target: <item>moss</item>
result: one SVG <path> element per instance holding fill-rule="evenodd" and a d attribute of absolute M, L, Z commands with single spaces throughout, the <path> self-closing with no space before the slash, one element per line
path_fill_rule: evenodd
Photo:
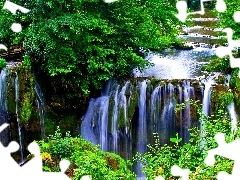
<path fill-rule="evenodd" d="M 229 58 L 225 58 L 213 57 L 210 61 L 209 65 L 202 66 L 202 68 L 200 68 L 204 71 L 213 72 L 222 72 L 227 73 L 231 70 L 230 67 Z"/>
<path fill-rule="evenodd" d="M 135 89 L 134 91 L 133 89 L 132 95 L 130 100 L 130 104 L 128 114 L 129 119 L 133 119 L 132 118 L 135 112 L 136 106 L 138 106 L 138 102 L 139 98 L 138 95 L 139 97 L 139 92 Z"/>
<path fill-rule="evenodd" d="M 102 155 L 106 158 L 107 163 L 110 168 L 114 170 L 118 170 L 120 166 L 119 157 L 119 156 L 114 155 L 116 154 L 110 153 L 106 153 Z"/>
<path fill-rule="evenodd" d="M 236 107 L 236 111 L 239 116 L 240 116 L 240 78 L 238 76 L 239 69 L 235 69 L 232 71 L 232 75 L 230 81 L 230 87 L 232 90 L 234 96 L 234 100 Z"/>
<path fill-rule="evenodd" d="M 62 130 L 62 131 L 64 134 L 68 131 L 69 131 L 75 136 L 79 135 L 79 127 L 80 121 L 79 116 L 78 118 L 76 114 L 69 113 L 67 113 L 60 116 L 59 124 L 58 124 Z"/>
<path fill-rule="evenodd" d="M 8 98 L 7 103 L 8 101 L 7 106 L 9 115 L 10 114 L 15 114 L 16 112 L 16 108 L 15 95 L 15 91 L 14 80 L 16 76 L 15 71 L 14 71 L 11 69 L 9 69 L 9 73 L 7 77 L 8 88 L 7 93 Z"/>
<path fill-rule="evenodd" d="M 51 119 L 46 117 L 44 120 L 45 129 L 45 133 L 47 137 L 48 136 L 52 134 L 54 134 L 55 127 L 58 125 Z"/>
<path fill-rule="evenodd" d="M 151 86 L 152 84 L 153 88 L 157 87 L 158 85 L 162 85 L 164 83 L 161 79 L 152 78 L 150 79 L 151 83 Z"/>
<path fill-rule="evenodd" d="M 124 108 L 121 108 L 119 114 L 120 114 L 119 117 L 118 128 L 124 127 L 127 126 L 126 122 L 125 121 Z"/>
<path fill-rule="evenodd" d="M 7 63 L 5 59 L 4 58 L 0 58 L 0 69 L 2 69 L 6 67 Z"/>
<path fill-rule="evenodd" d="M 35 85 L 34 79 L 30 68 L 24 65 L 20 65 L 22 66 L 18 66 L 16 70 L 18 75 L 19 91 L 19 114 L 20 122 L 23 124 L 27 125 L 31 116 L 31 114 L 33 110 L 34 98 L 35 100 L 34 83 Z"/>
<path fill-rule="evenodd" d="M 113 113 L 114 109 L 114 96 L 110 96 L 109 100 L 108 115 L 108 131 L 111 132 L 112 124 L 113 122 L 112 121 L 113 115 L 114 111 Z"/>
<path fill-rule="evenodd" d="M 220 84 L 224 84 L 226 80 L 225 76 L 223 75 L 219 76 L 218 75 L 217 83 Z"/>
<path fill-rule="evenodd" d="M 171 79 L 171 84 L 175 85 L 179 83 L 179 79 L 173 79 L 172 81 Z"/>
<path fill-rule="evenodd" d="M 227 86 L 223 85 L 218 85 L 214 87 L 213 88 L 213 89 L 212 93 L 211 98 L 213 105 L 212 113 L 213 112 L 217 112 L 219 110 L 225 110 L 227 106 L 231 104 L 234 100 L 234 96 L 232 92 L 231 92 Z"/>

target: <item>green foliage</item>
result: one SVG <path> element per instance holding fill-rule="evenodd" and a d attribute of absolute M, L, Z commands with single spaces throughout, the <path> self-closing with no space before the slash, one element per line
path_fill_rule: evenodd
<path fill-rule="evenodd" d="M 201 67 L 201 69 L 209 72 L 221 72 L 228 73 L 230 70 L 230 65 L 229 58 L 226 57 L 222 58 L 214 57 L 209 61 L 211 62 L 207 65 Z"/>
<path fill-rule="evenodd" d="M 23 4 L 23 1 L 17 0 L 13 0 L 13 2 L 32 10 L 28 14 L 19 13 L 15 16 L 6 10 L 2 10 L 0 21 L 0 38 L 4 44 L 10 45 L 17 44 L 23 46 L 24 50 L 31 60 L 26 60 L 42 68 L 40 69 L 49 76 L 56 77 L 51 79 L 62 79 L 65 84 L 76 92 L 82 91 L 87 94 L 92 87 L 97 88 L 101 87 L 102 82 L 114 77 L 119 77 L 128 76 L 134 68 L 143 69 L 151 64 L 143 59 L 143 55 L 139 52 L 139 48 L 161 50 L 171 46 L 177 42 L 179 42 L 177 37 L 178 29 L 176 28 L 180 21 L 174 16 L 177 12 L 175 7 L 177 0 L 170 1 L 154 0 L 143 1 L 127 0 L 120 0 L 113 3 L 105 3 L 104 1 L 94 0 L 81 1 L 49 0 L 43 2 L 36 0 Z M 23 27 L 22 33 L 13 33 L 9 28 L 13 22 L 20 22 Z M 61 86 L 55 88 L 63 89 Z"/>
<path fill-rule="evenodd" d="M 219 27 L 226 28 L 228 27 L 233 29 L 234 32 L 233 37 L 235 39 L 239 39 L 240 37 L 240 33 L 239 24 L 234 21 L 233 16 L 234 12 L 240 11 L 239 1 L 237 0 L 227 0 L 223 1 L 225 2 L 227 6 L 227 10 L 223 13 L 219 13 L 220 20 L 221 20 L 218 24 Z"/>
<path fill-rule="evenodd" d="M 220 85 L 220 83 L 218 86 L 213 88 L 211 97 L 211 101 L 213 105 L 212 110 L 213 113 L 218 111 L 219 110 L 227 111 L 226 107 L 231 104 L 234 100 L 234 95 L 229 88 L 224 85 Z"/>
<path fill-rule="evenodd" d="M 135 175 L 127 168 L 127 162 L 117 155 L 112 153 L 104 152 L 100 151 L 97 146 L 95 146 L 79 137 L 74 138 L 70 136 L 69 132 L 67 132 L 65 137 L 63 137 L 58 126 L 54 135 L 49 136 L 48 141 L 39 141 L 40 146 L 43 159 L 44 163 L 44 170 L 49 171 L 59 171 L 59 167 L 58 164 L 61 159 L 68 159 L 71 163 L 70 168 L 67 173 L 73 180 L 78 180 L 84 175 L 90 175 L 94 179 L 129 179 L 135 179 Z"/>
<path fill-rule="evenodd" d="M 29 124 L 28 123 L 31 117 L 33 109 L 33 104 L 35 95 L 34 88 L 35 83 L 34 80 L 33 76 L 31 72 L 31 67 L 29 63 L 27 63 L 28 61 L 28 57 L 26 56 L 24 56 L 24 60 L 22 65 L 17 67 L 15 71 L 17 72 L 19 80 L 18 82 L 19 84 L 19 116 L 21 123 L 25 124 Z"/>
<path fill-rule="evenodd" d="M 240 115 L 240 79 L 238 75 L 239 69 L 238 70 L 237 68 L 233 70 L 232 75 L 230 81 L 230 88 L 231 88 L 234 95 L 234 101 L 236 105 L 236 110 L 238 115 Z"/>
<path fill-rule="evenodd" d="M 238 75 L 239 71 L 239 69 L 234 69 L 231 75 L 230 84 L 230 88 L 234 89 L 235 88 L 239 88 L 240 90 L 240 79 Z"/>
<path fill-rule="evenodd" d="M 27 69 L 31 70 L 31 61 L 29 56 L 25 55 L 23 57 L 23 64 Z"/>
<path fill-rule="evenodd" d="M 7 63 L 5 59 L 1 58 L 0 59 L 0 69 L 2 69 L 6 67 Z"/>
<path fill-rule="evenodd" d="M 217 107 L 217 109 L 225 109 L 223 108 L 229 105 L 233 102 L 234 98 L 233 93 L 231 92 L 225 92 L 227 93 L 222 93 L 220 94 L 218 99 L 219 101 Z"/>
<path fill-rule="evenodd" d="M 150 151 L 141 156 L 138 154 L 135 158 L 135 160 L 140 161 L 144 164 L 144 171 L 148 179 L 153 179 L 160 175 L 166 178 L 173 178 L 171 174 L 171 168 L 173 165 L 177 165 L 184 169 L 190 169 L 190 179 L 198 180 L 207 179 L 214 179 L 219 171 L 225 171 L 231 173 L 233 162 L 223 157 L 215 156 L 217 162 L 211 167 L 205 165 L 204 160 L 207 155 L 207 151 L 218 146 L 214 138 L 216 133 L 221 132 L 225 134 L 226 140 L 228 143 L 240 137 L 240 131 L 238 130 L 234 133 L 231 132 L 231 122 L 227 115 L 224 111 L 220 110 L 216 114 L 209 117 L 205 116 L 197 102 L 191 100 L 190 102 L 197 110 L 200 121 L 202 124 L 202 129 L 194 128 L 190 129 L 191 138 L 187 144 L 181 145 L 180 143 L 182 139 L 177 136 L 170 139 L 174 144 L 173 146 L 165 145 L 161 147 L 159 137 L 156 133 L 155 140 L 156 138 L 155 145 L 149 147 Z M 179 105 L 178 106 L 177 110 L 185 107 L 185 104 Z M 200 145 L 204 142 L 204 146 Z"/>

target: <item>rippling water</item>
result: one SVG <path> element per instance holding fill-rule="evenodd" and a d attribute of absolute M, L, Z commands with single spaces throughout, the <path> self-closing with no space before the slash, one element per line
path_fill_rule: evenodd
<path fill-rule="evenodd" d="M 194 78 L 197 76 L 202 75 L 201 68 L 202 65 L 208 63 L 210 58 L 214 56 L 215 56 L 216 49 L 214 48 L 207 48 L 199 47 L 192 50 L 168 50 L 160 54 L 153 54 L 149 53 L 149 54 L 146 59 L 147 59 L 151 62 L 154 63 L 154 66 L 142 72 L 142 73 L 135 71 L 135 77 L 153 77 L 163 79 L 187 79 Z"/>

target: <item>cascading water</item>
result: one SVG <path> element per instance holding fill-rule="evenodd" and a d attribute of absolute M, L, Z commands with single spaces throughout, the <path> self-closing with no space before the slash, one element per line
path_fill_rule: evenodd
<path fill-rule="evenodd" d="M 211 90 L 212 86 L 215 82 L 212 77 L 208 77 L 210 78 L 204 82 L 203 82 L 205 86 L 203 98 L 203 105 L 202 109 L 204 114 L 207 116 L 208 116 L 210 112 L 209 113 L 211 103 L 210 102 L 211 94 Z"/>
<path fill-rule="evenodd" d="M 149 123 L 151 132 L 158 132 L 159 116 L 160 118 L 161 108 L 161 86 L 157 86 L 154 90 L 151 95 L 151 108 L 150 106 L 151 112 L 150 121 Z M 153 139 L 149 139 L 149 140 L 152 144 L 154 141 Z"/>
<path fill-rule="evenodd" d="M 161 145 L 162 144 L 169 143 L 169 138 L 173 133 L 174 135 L 175 125 L 175 116 L 174 109 L 176 104 L 176 100 L 174 96 L 173 97 L 174 89 L 174 88 L 172 84 L 170 82 L 169 84 L 165 84 L 163 94 L 164 94 L 163 109 L 161 115 L 161 119 L 159 124 L 158 131 L 160 138 Z"/>
<path fill-rule="evenodd" d="M 81 136 L 85 139 L 94 144 L 97 145 L 98 143 L 97 139 L 94 133 L 94 124 L 92 122 L 92 118 L 94 111 L 94 105 L 95 99 L 91 99 L 89 103 L 88 109 L 84 117 L 83 116 L 83 120 L 81 126 Z"/>
<path fill-rule="evenodd" d="M 146 93 L 147 83 L 145 79 L 142 83 L 141 81 L 140 88 L 139 105 L 138 104 L 139 111 L 139 115 L 137 131 L 137 149 L 135 150 L 141 154 L 145 153 L 147 149 L 147 135 L 146 118 Z M 137 163 L 137 172 L 138 178 L 143 178 L 144 176 L 145 175 L 141 172 L 142 166 L 142 164 L 141 163 Z"/>
<path fill-rule="evenodd" d="M 91 99 L 87 112 L 82 119 L 81 130 L 81 136 L 94 144 L 100 144 L 102 150 L 115 152 L 126 159 L 131 159 L 136 152 L 145 153 L 148 149 L 147 144 L 154 144 L 154 133 L 158 133 L 161 144 L 169 143 L 169 138 L 172 137 L 181 132 L 180 137 L 182 137 L 184 142 L 188 141 L 189 137 L 189 133 L 187 129 L 191 124 L 191 114 L 189 109 L 180 111 L 180 117 L 176 117 L 174 110 L 177 103 L 189 98 L 194 98 L 194 88 L 188 80 L 175 84 L 169 83 L 160 84 L 153 88 L 150 80 L 142 80 L 134 84 L 130 81 L 125 82 L 123 86 L 112 84 L 111 91 L 108 96 L 104 95 L 96 99 Z M 144 174 L 141 171 L 141 164 L 137 163 L 135 169 L 139 178 L 143 178 Z M 178 122 L 181 117 L 182 122 Z"/>
<path fill-rule="evenodd" d="M 190 104 L 189 100 L 191 99 L 192 86 L 191 88 L 190 82 L 185 81 L 183 82 L 184 86 L 184 91 L 183 89 L 184 93 L 183 92 L 184 96 L 184 101 L 186 105 L 186 107 L 184 109 L 184 121 L 185 119 L 184 128 L 184 136 L 183 136 L 186 141 L 189 139 L 189 135 L 186 133 L 187 129 L 191 127 L 191 113 Z M 192 94 L 193 99 L 195 99 L 194 96 L 194 94 Z"/>
<path fill-rule="evenodd" d="M 18 75 L 16 72 L 15 83 L 14 81 L 15 87 L 15 99 L 16 107 L 15 105 L 16 113 L 16 118 L 18 126 L 19 142 L 20 149 L 21 161 L 25 160 L 24 159 L 23 153 L 23 149 L 22 138 L 21 127 L 19 119 L 18 109 L 19 97 L 19 84 L 18 79 Z"/>
<path fill-rule="evenodd" d="M 0 125 L 4 124 L 2 123 L 7 123 L 7 97 L 6 99 L 7 87 L 6 78 L 8 71 L 6 69 L 2 69 L 4 70 L 1 70 L 0 79 Z M 0 134 L 0 142 L 5 146 L 7 146 L 10 140 L 8 128 L 5 128 Z"/>
<path fill-rule="evenodd" d="M 205 87 L 203 95 L 203 101 L 202 101 L 203 103 L 202 110 L 205 116 L 208 116 L 210 114 L 209 110 L 210 112 L 211 98 L 211 89 L 213 84 L 215 84 L 214 77 L 209 77 L 206 81 L 202 82 L 204 83 Z M 204 132 L 202 130 L 202 126 L 204 126 L 205 125 L 203 119 L 200 125 L 201 135 L 204 136 Z M 205 143 L 205 139 L 203 138 L 200 144 L 200 147 L 203 148 Z"/>
<path fill-rule="evenodd" d="M 111 128 L 112 138 L 112 148 L 111 150 L 116 153 L 118 153 L 119 152 L 118 147 L 118 127 L 117 129 L 118 123 L 117 125 L 118 115 L 119 115 L 118 112 L 118 92 L 119 86 L 118 86 L 114 96 L 114 107 L 113 111 L 112 124 Z"/>
<path fill-rule="evenodd" d="M 44 96 L 42 91 L 38 83 L 35 83 L 35 87 L 34 88 L 36 95 L 37 96 L 35 101 L 36 103 L 36 105 L 38 109 L 39 118 L 41 131 L 41 135 L 42 139 L 45 139 L 45 124 L 44 126 L 45 122 L 44 124 L 45 109 L 44 111 L 45 107 Z"/>
<path fill-rule="evenodd" d="M 228 110 L 230 115 L 232 127 L 231 130 L 233 134 L 237 129 L 237 123 L 238 117 L 236 113 L 235 108 L 234 102 L 232 103 L 228 106 Z"/>
<path fill-rule="evenodd" d="M 99 144 L 101 145 L 101 150 L 103 151 L 107 151 L 108 149 L 108 114 L 109 96 L 103 96 L 94 100 L 92 99 L 89 104 L 89 108 L 87 114 L 84 116 L 81 128 L 81 134 L 84 139 L 88 140 L 94 144 L 96 145 Z M 96 134 L 98 135 L 93 135 Z"/>
<path fill-rule="evenodd" d="M 81 131 L 82 137 L 96 144 L 100 144 L 105 147 L 108 141 L 108 148 L 102 148 L 102 149 L 116 152 L 126 159 L 131 159 L 136 152 L 143 153 L 148 150 L 147 144 L 154 144 L 153 133 L 157 133 L 159 137 L 161 145 L 168 143 L 171 137 L 175 137 L 177 132 L 183 140 L 182 143 L 187 142 L 190 137 L 189 128 L 199 126 L 199 121 L 195 111 L 187 101 L 188 99 L 199 100 L 203 104 L 202 109 L 205 115 L 209 115 L 211 106 L 210 98 L 212 85 L 215 83 L 212 77 L 203 82 L 199 81 L 197 77 L 203 74 L 201 70 L 201 65 L 209 63 L 209 59 L 216 55 L 216 46 L 214 45 L 218 40 L 214 37 L 216 34 L 209 36 L 190 37 L 196 30 L 208 28 L 199 26 L 196 28 L 189 29 L 189 36 L 181 37 L 187 41 L 194 39 L 201 42 L 187 42 L 192 45 L 193 49 L 189 50 L 169 50 L 159 53 L 148 53 L 146 59 L 156 64 L 140 73 L 136 69 L 133 73 L 137 82 L 127 82 L 122 86 L 114 84 L 106 88 L 108 93 L 104 93 L 101 97 L 91 100 L 86 114 L 83 118 L 81 126 Z M 135 168 L 138 178 L 144 178 L 144 174 L 141 171 L 141 164 L 137 163 Z M 186 103 L 186 107 L 176 113 L 174 112 L 177 103 Z M 152 83 L 150 78 L 158 78 L 159 83 Z M 232 122 L 235 122 L 236 117 L 232 115 Z M 201 132 L 203 135 L 202 128 L 203 124 L 200 124 Z M 234 111 L 230 105 L 229 112 Z M 202 148 L 204 145 L 204 139 L 201 143 Z M 106 123 L 103 128 L 102 122 Z M 97 138 L 103 136 L 101 140 Z M 196 39 L 200 37 L 201 41 Z M 148 77 L 150 82 L 146 80 Z"/>
<path fill-rule="evenodd" d="M 183 103 L 182 98 L 182 92 L 183 94 L 182 88 L 179 84 L 178 86 L 179 96 L 179 104 L 182 104 Z M 179 113 L 179 120 L 180 124 L 183 124 L 183 117 L 182 116 L 183 114 L 181 110 Z M 185 129 L 181 128 L 180 129 L 179 135 L 183 137 L 185 133 L 184 134 L 184 130 Z"/>

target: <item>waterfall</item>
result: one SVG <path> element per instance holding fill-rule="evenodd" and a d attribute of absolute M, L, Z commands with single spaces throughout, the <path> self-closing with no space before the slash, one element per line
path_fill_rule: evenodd
<path fill-rule="evenodd" d="M 207 116 L 208 116 L 210 112 L 209 113 L 210 107 L 211 91 L 212 85 L 216 82 L 213 79 L 213 77 L 209 77 L 209 79 L 204 82 L 203 82 L 205 86 L 205 87 L 203 95 L 203 105 L 202 109 L 204 114 Z"/>
<path fill-rule="evenodd" d="M 228 110 L 230 115 L 232 127 L 231 130 L 233 133 L 237 130 L 237 123 L 238 117 L 235 110 L 235 106 L 234 103 L 232 103 L 228 106 Z"/>
<path fill-rule="evenodd" d="M 184 126 L 180 129 L 183 129 L 183 133 L 182 138 L 183 136 L 183 142 L 181 143 L 184 143 L 188 141 L 190 137 L 188 130 L 191 126 L 191 106 L 189 100 L 191 99 L 195 99 L 195 96 L 194 87 L 192 87 L 189 81 L 184 81 L 183 84 L 183 96 L 184 102 L 186 106 L 184 109 L 183 117 L 184 121 L 184 124 L 181 125 Z"/>
<path fill-rule="evenodd" d="M 8 70 L 4 69 L 2 71 L 1 69 L 0 80 L 0 97 L 1 95 L 0 100 L 1 106 L 4 111 L 7 111 L 7 82 L 6 78 L 7 76 Z"/>
<path fill-rule="evenodd" d="M 190 82 L 188 82 L 184 81 L 184 100 L 186 104 L 186 106 L 184 110 L 185 126 L 186 128 L 190 128 L 190 104 L 188 101 L 190 98 L 191 93 L 191 89 Z"/>
<path fill-rule="evenodd" d="M 6 69 L 2 69 L 4 70 L 1 70 L 0 79 L 0 125 L 4 124 L 2 123 L 7 123 L 7 90 L 7 83 L 6 78 L 8 71 Z M 5 146 L 7 146 L 10 141 L 9 133 L 8 128 L 7 128 L 3 130 L 0 135 L 0 142 Z"/>
<path fill-rule="evenodd" d="M 203 103 L 202 110 L 205 116 L 208 116 L 210 112 L 208 111 L 210 111 L 211 97 L 211 91 L 212 85 L 216 82 L 213 79 L 213 77 L 209 77 L 206 81 L 203 82 L 205 86 L 205 87 L 203 95 L 203 101 L 202 101 Z M 203 123 L 205 122 L 201 122 L 200 127 L 201 135 L 204 137 L 204 133 L 205 134 L 202 130 L 202 126 L 206 125 Z M 203 139 L 200 144 L 200 147 L 203 148 L 205 143 L 205 139 L 203 138 Z"/>
<path fill-rule="evenodd" d="M 185 133 L 184 132 L 184 128 L 181 127 L 183 123 L 183 116 L 182 118 L 183 114 L 181 109 L 179 113 L 179 118 L 180 130 L 179 135 L 183 137 Z M 179 84 L 178 86 L 179 96 L 179 104 L 180 104 L 184 103 L 182 101 L 182 95 L 183 93 L 182 88 Z"/>
<path fill-rule="evenodd" d="M 177 102 L 174 96 L 175 95 L 174 90 L 174 86 L 170 83 L 164 85 L 163 96 L 164 97 L 163 104 L 163 109 L 161 114 L 160 119 L 158 130 L 158 132 L 160 139 L 161 144 L 164 144 L 169 143 L 169 139 L 171 135 L 175 135 L 175 126 L 176 122 L 174 109 Z"/>
<path fill-rule="evenodd" d="M 140 88 L 139 105 L 138 104 L 139 110 L 138 128 L 137 135 L 138 133 L 137 147 L 137 151 L 141 153 L 144 153 L 146 150 L 146 141 L 147 137 L 146 126 L 146 92 L 147 84 L 145 80 L 142 82 L 141 83 Z"/>
<path fill-rule="evenodd" d="M 161 108 L 161 86 L 157 86 L 154 90 L 151 95 L 151 109 L 150 122 L 151 132 L 158 132 L 158 122 L 160 114 Z M 153 142 L 152 140 L 151 142 Z"/>
<path fill-rule="evenodd" d="M 139 152 L 141 154 L 145 153 L 147 149 L 147 135 L 146 118 L 146 92 L 147 84 L 145 79 L 142 83 L 141 81 L 140 88 L 139 105 L 138 104 L 139 110 L 139 115 L 137 133 L 137 152 Z M 144 176 L 145 175 L 141 172 L 142 166 L 142 164 L 141 163 L 137 163 L 137 172 L 138 178 L 143 178 Z"/>
<path fill-rule="evenodd" d="M 24 159 L 23 153 L 23 149 L 22 138 L 21 127 L 19 119 L 18 109 L 19 97 L 19 84 L 18 79 L 18 75 L 16 72 L 15 83 L 15 99 L 16 107 L 15 105 L 16 113 L 16 117 L 18 126 L 19 142 L 20 149 L 21 161 L 25 160 Z"/>
<path fill-rule="evenodd" d="M 101 146 L 101 150 L 103 151 L 107 151 L 108 149 L 108 143 L 107 139 L 108 133 L 107 129 L 108 127 L 108 109 L 109 97 L 102 97 L 98 99 L 97 98 L 96 103 L 99 107 L 98 121 L 98 123 L 100 123 L 101 130 L 99 130 L 100 132 L 100 139 L 99 143 Z"/>
<path fill-rule="evenodd" d="M 126 93 L 126 89 L 128 88 L 129 82 L 128 80 L 122 88 L 119 94 L 118 105 L 119 103 L 119 111 L 118 109 L 119 114 L 119 118 L 120 122 L 118 122 L 118 125 L 120 137 L 120 143 L 121 143 L 123 147 L 120 149 L 122 153 L 122 156 L 126 158 L 126 159 L 130 159 L 132 156 L 131 151 L 132 147 L 130 142 L 131 136 L 130 127 L 129 129 L 130 124 L 128 118 L 128 110 L 129 104 L 127 100 Z"/>
<path fill-rule="evenodd" d="M 36 95 L 37 96 L 35 101 L 36 103 L 36 105 L 38 109 L 39 120 L 41 131 L 41 135 L 42 139 L 45 139 L 45 127 L 44 123 L 45 124 L 44 120 L 45 112 L 45 107 L 44 96 L 42 91 L 38 83 L 35 83 L 35 87 L 34 88 Z"/>
<path fill-rule="evenodd" d="M 177 103 L 183 103 L 184 100 L 200 97 L 201 89 L 195 91 L 194 87 L 189 80 L 183 80 L 174 83 L 161 81 L 159 84 L 153 84 L 148 80 L 139 80 L 136 82 L 131 80 L 120 84 L 111 84 L 111 87 L 107 87 L 102 96 L 95 99 L 91 99 L 86 114 L 82 117 L 81 130 L 81 136 L 96 145 L 100 144 L 102 150 L 115 152 L 125 159 L 131 159 L 136 152 L 142 154 L 148 151 L 147 144 L 154 144 L 154 137 L 153 133 L 158 133 L 161 145 L 170 143 L 169 139 L 176 136 L 176 133 L 180 133 L 180 137 L 183 137 L 183 142 L 187 142 L 189 138 L 189 134 L 188 129 L 191 125 L 191 119 L 192 121 L 190 104 L 187 104 L 187 108 L 180 111 L 180 115 L 178 118 L 174 112 Z M 142 163 L 136 163 L 134 168 L 139 178 L 143 178 L 145 176 L 141 171 L 142 167 Z"/>
<path fill-rule="evenodd" d="M 92 118 L 94 110 L 94 104 L 95 100 L 93 99 L 91 99 L 89 103 L 88 109 L 84 117 L 83 116 L 83 120 L 81 126 L 81 136 L 85 139 L 94 144 L 97 145 L 98 142 L 93 130 L 94 126 L 92 123 Z"/>
<path fill-rule="evenodd" d="M 112 151 L 116 153 L 118 153 L 119 152 L 118 147 L 118 128 L 117 126 L 118 114 L 119 116 L 118 111 L 118 96 L 119 86 L 118 86 L 114 96 L 114 106 L 113 111 L 112 124 L 111 128 L 112 138 Z"/>
<path fill-rule="evenodd" d="M 95 100 L 92 99 L 89 104 L 88 110 L 85 116 L 83 117 L 83 121 L 81 127 L 81 134 L 84 139 L 88 140 L 94 144 L 96 145 L 99 144 L 101 145 L 101 150 L 103 151 L 107 151 L 108 149 L 108 138 L 107 140 L 108 134 L 108 114 L 109 96 L 104 96 L 100 97 Z"/>

